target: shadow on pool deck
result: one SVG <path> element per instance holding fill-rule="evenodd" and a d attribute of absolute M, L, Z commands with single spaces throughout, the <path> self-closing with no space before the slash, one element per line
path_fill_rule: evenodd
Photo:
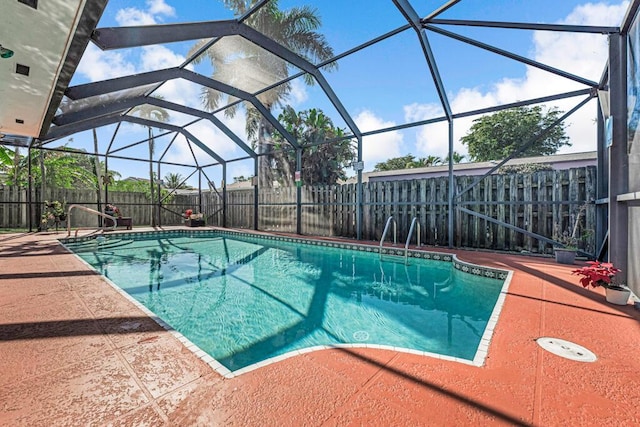
<path fill-rule="evenodd" d="M 230 379 L 224 379 L 82 263 L 51 240 L 61 235 L 31 235 L 3 238 L 0 247 L 0 425 L 46 426 L 68 424 L 169 425 L 432 425 L 637 425 L 640 421 L 640 343 L 640 314 L 630 305 L 620 307 L 606 304 L 602 289 L 582 289 L 570 267 L 557 264 L 548 259 L 479 252 L 456 251 L 463 260 L 514 270 L 514 276 L 484 366 L 478 367 L 399 352 L 370 349 L 333 349 L 301 354 Z M 593 364 L 564 359 L 542 350 L 534 341 L 541 336 L 559 337 L 587 347 L 599 357 Z"/>

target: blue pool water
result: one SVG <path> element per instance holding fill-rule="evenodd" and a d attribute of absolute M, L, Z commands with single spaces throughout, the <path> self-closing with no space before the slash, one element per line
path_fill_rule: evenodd
<path fill-rule="evenodd" d="M 211 232 L 169 233 L 154 237 L 111 235 L 104 242 L 84 241 L 67 245 L 70 249 L 138 301 L 230 370 L 234 371 L 272 357 L 311 346 L 345 344 L 376 344 L 435 353 L 469 360 L 473 359 L 503 285 L 503 280 L 465 274 L 457 270 L 448 262 L 410 258 L 408 267 L 402 258 L 383 257 L 382 262 L 377 253 L 313 246 L 295 242 L 272 241 L 251 236 L 222 234 Z"/>

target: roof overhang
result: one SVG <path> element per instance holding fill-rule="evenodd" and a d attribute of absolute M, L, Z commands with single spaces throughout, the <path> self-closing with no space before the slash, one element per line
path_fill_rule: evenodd
<path fill-rule="evenodd" d="M 73 75 L 90 39 L 91 33 L 97 24 L 108 0 L 54 0 L 40 1 L 35 9 L 16 0 L 4 0 L 0 17 L 0 26 L 3 30 L 0 45 L 15 52 L 11 58 L 0 59 L 0 133 L 8 135 L 17 135 L 37 138 L 48 129 L 65 90 Z M 16 72 L 18 64 L 29 67 L 28 76 Z"/>

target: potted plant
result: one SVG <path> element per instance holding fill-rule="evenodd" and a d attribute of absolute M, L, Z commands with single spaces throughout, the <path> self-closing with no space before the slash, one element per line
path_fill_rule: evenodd
<path fill-rule="evenodd" d="M 193 209 L 187 209 L 185 212 L 184 217 L 186 218 L 185 223 L 186 226 L 193 227 L 205 226 L 204 218 L 204 214 L 200 213 L 193 213 Z"/>
<path fill-rule="evenodd" d="M 594 287 L 603 286 L 606 291 L 606 300 L 611 303 L 619 305 L 626 305 L 630 295 L 630 291 L 626 286 L 615 281 L 615 276 L 620 270 L 610 263 L 603 263 L 599 261 L 588 261 L 587 265 L 573 271 L 572 274 L 581 275 L 580 284 L 585 288 L 589 286 Z"/>
<path fill-rule="evenodd" d="M 563 264 L 567 264 L 571 265 L 574 264 L 577 251 L 577 239 L 572 233 L 571 235 L 566 231 L 561 234 L 554 236 L 554 240 L 555 240 L 563 245 L 563 247 L 555 247 L 554 250 L 556 262 Z"/>
<path fill-rule="evenodd" d="M 65 204 L 63 201 L 62 203 L 56 200 L 50 202 L 45 200 L 44 205 L 44 211 L 41 216 L 41 223 L 40 230 L 47 230 L 51 224 L 55 224 L 57 231 L 58 224 L 62 221 L 66 220 Z"/>
<path fill-rule="evenodd" d="M 571 233 L 567 230 L 560 233 L 559 227 L 556 223 L 553 239 L 563 246 L 554 248 L 555 255 L 557 263 L 573 265 L 574 263 L 578 248 L 578 242 L 582 239 L 587 238 L 591 232 L 587 230 L 583 230 L 582 235 L 578 238 L 578 232 L 581 225 L 581 218 L 585 213 L 588 203 L 584 203 L 579 207 L 574 219 L 572 220 Z"/>

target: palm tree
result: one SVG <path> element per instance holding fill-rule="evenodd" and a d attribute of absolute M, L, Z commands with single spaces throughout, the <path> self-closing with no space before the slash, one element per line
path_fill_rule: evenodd
<path fill-rule="evenodd" d="M 196 64 L 207 58 L 211 61 L 213 67 L 212 78 L 251 92 L 257 91 L 287 78 L 289 74 L 288 64 L 272 55 L 264 53 L 263 49 L 250 43 L 241 43 L 239 52 L 233 38 L 223 38 L 206 50 L 204 54 L 193 60 Z M 295 7 L 283 12 L 278 7 L 278 0 L 272 0 L 264 5 L 244 22 L 250 26 L 312 63 L 322 62 L 334 56 L 333 50 L 328 44 L 324 36 L 316 31 L 322 25 L 316 10 L 307 6 Z M 249 103 L 245 103 L 246 115 L 246 133 L 254 148 L 261 155 L 259 159 L 259 176 L 260 186 L 271 186 L 272 180 L 271 168 L 273 159 L 268 154 L 272 149 L 271 137 L 273 130 L 269 122 Z M 291 91 L 291 83 L 285 83 L 260 94 L 257 98 L 270 110 L 281 105 Z M 223 0 L 226 7 L 234 11 L 235 16 L 240 16 L 246 13 L 261 0 Z M 222 103 L 222 93 L 206 87 L 203 91 L 204 106 L 210 111 L 215 109 Z M 237 105 L 226 110 L 227 116 L 232 117 L 237 113 Z M 194 53 L 208 41 L 201 40 L 189 52 Z M 305 82 L 311 86 L 314 82 L 312 76 L 305 74 Z M 259 81 L 260 86 L 246 89 L 254 81 Z M 338 65 L 333 63 L 324 68 L 334 68 Z"/>
<path fill-rule="evenodd" d="M 19 177 L 19 169 L 20 161 L 21 157 L 19 153 L 19 147 L 15 147 L 15 151 L 3 146 L 0 146 L 0 171 L 6 171 L 8 175 L 8 181 L 13 183 L 13 185 L 17 185 Z"/>
<path fill-rule="evenodd" d="M 183 189 L 188 187 L 184 182 L 183 184 L 184 178 L 181 174 L 177 173 L 167 173 L 164 178 L 165 187 L 169 189 Z"/>
<path fill-rule="evenodd" d="M 131 110 L 131 114 L 137 114 L 140 118 L 162 122 L 167 122 L 170 117 L 169 113 L 163 108 L 149 104 L 143 104 L 135 107 Z M 150 216 L 150 223 L 152 227 L 155 226 L 154 204 L 154 174 L 153 167 L 154 145 L 154 140 L 153 131 L 151 126 L 147 126 L 149 138 L 149 164 L 150 196 L 151 203 Z"/>
<path fill-rule="evenodd" d="M 13 158 L 14 152 L 11 150 L 2 146 L 0 146 L 0 168 L 10 168 L 13 163 Z"/>
<path fill-rule="evenodd" d="M 454 151 L 453 154 L 453 163 L 456 164 L 461 163 L 466 157 L 466 156 L 461 154 L 456 151 Z M 442 160 L 442 164 L 448 164 L 449 155 L 448 157 L 448 155 Z"/>
<path fill-rule="evenodd" d="M 425 158 L 420 158 L 413 167 L 429 167 L 438 165 L 443 163 L 442 159 L 440 157 L 432 155 L 430 155 Z"/>
<path fill-rule="evenodd" d="M 302 154 L 302 176 L 306 185 L 328 184 L 334 184 L 339 180 L 347 178 L 345 170 L 353 161 L 357 157 L 351 139 L 342 139 L 345 134 L 344 130 L 335 126 L 331 120 L 322 110 L 314 108 L 297 113 L 291 106 L 286 106 L 278 118 L 293 136 L 295 135 L 300 145 L 304 148 Z M 275 164 L 279 173 L 277 177 L 278 181 L 292 185 L 294 176 L 292 172 L 296 166 L 296 153 L 288 149 L 275 158 Z M 275 135 L 276 148 L 283 148 L 283 140 L 279 135 Z M 337 141 L 330 144 L 319 144 L 328 139 L 337 139 Z"/>

